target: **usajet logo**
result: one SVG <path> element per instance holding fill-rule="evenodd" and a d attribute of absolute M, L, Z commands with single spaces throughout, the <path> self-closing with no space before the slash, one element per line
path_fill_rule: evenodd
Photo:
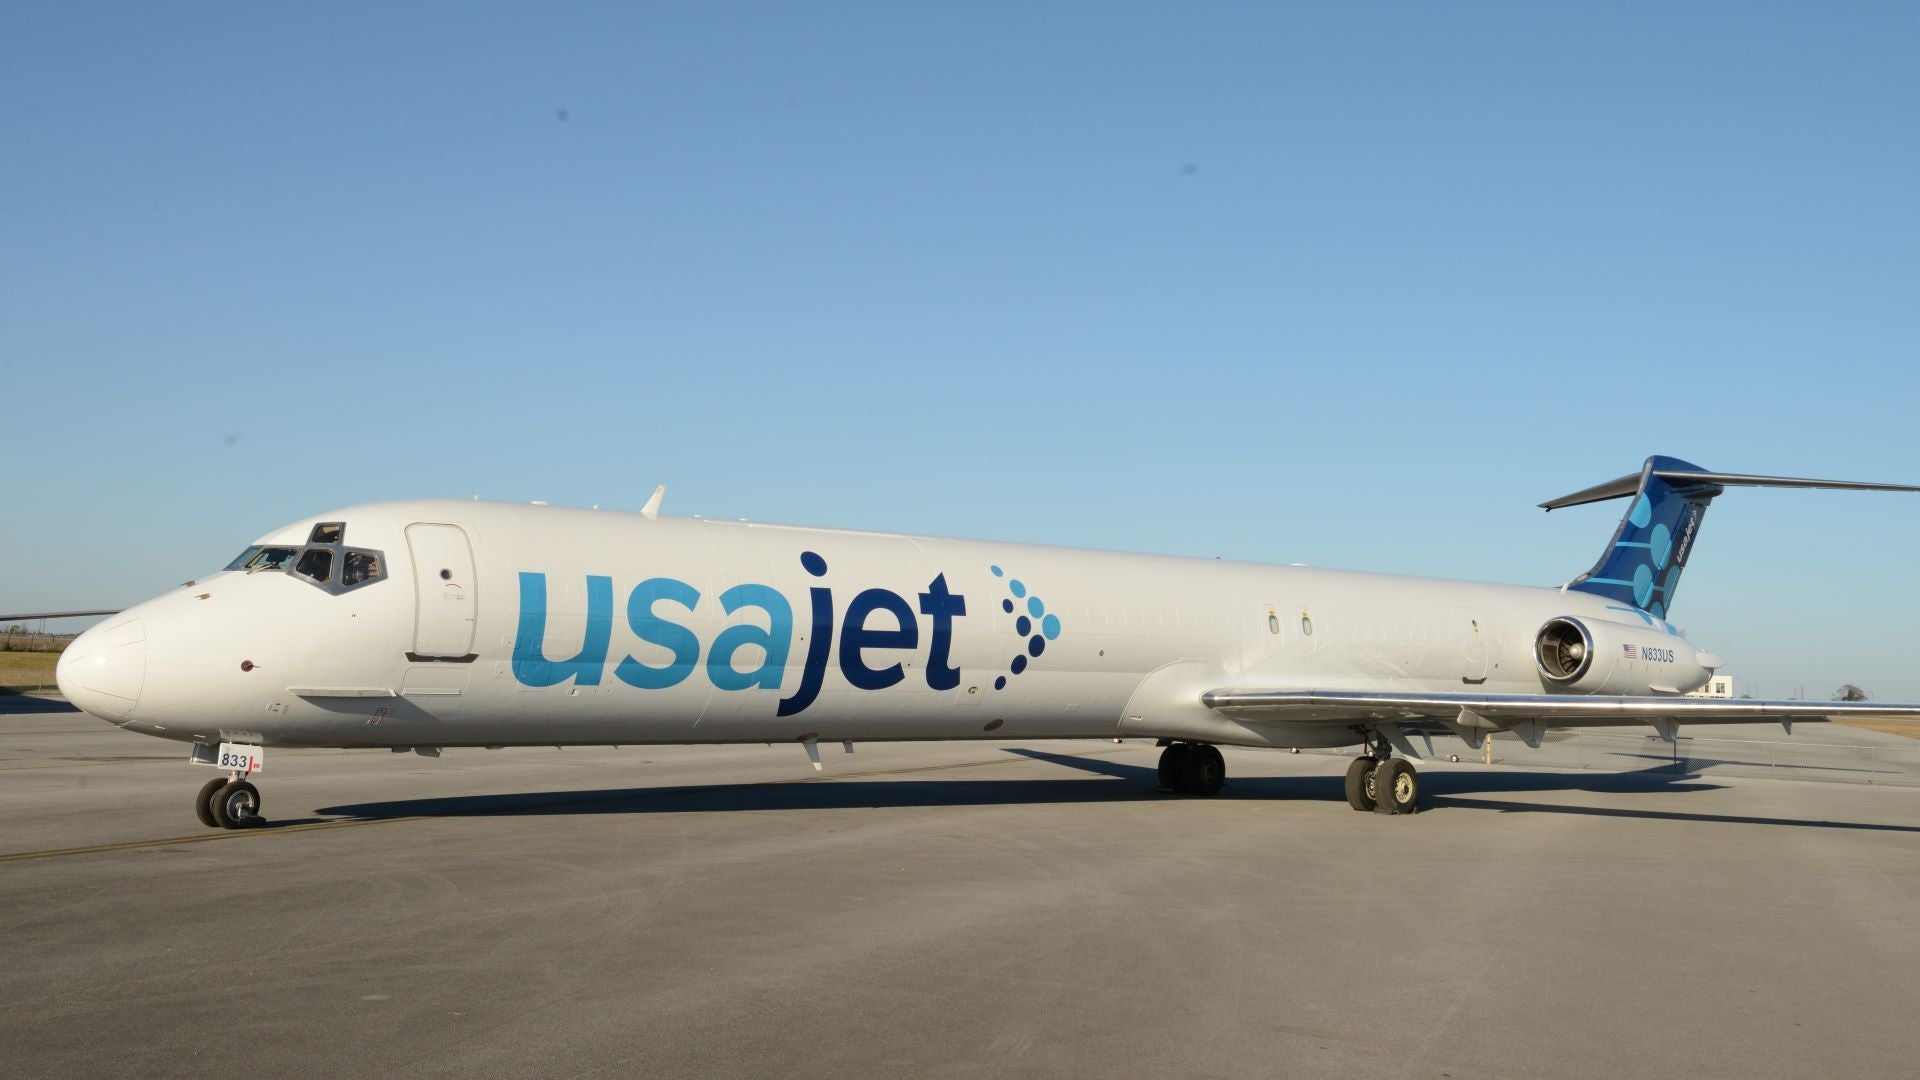
<path fill-rule="evenodd" d="M 1696 537 L 1699 525 L 1704 513 L 1704 507 L 1696 504 L 1689 504 L 1683 521 L 1681 525 L 1679 542 L 1676 546 L 1674 565 L 1680 567 L 1686 567 L 1692 545 Z"/>
<path fill-rule="evenodd" d="M 798 643 L 806 647 L 797 687 L 777 701 L 776 716 L 789 717 L 807 710 L 818 698 L 836 658 L 839 675 L 855 690 L 880 691 L 905 681 L 910 658 L 897 653 L 924 649 L 920 675 L 930 691 L 952 691 L 962 683 L 953 648 L 956 623 L 970 614 L 967 597 L 952 589 L 945 573 L 937 573 L 922 591 L 897 592 L 879 586 L 858 591 L 838 615 L 826 559 L 815 551 L 800 552 L 799 564 L 811 579 L 804 622 L 796 621 L 796 602 L 769 584 L 746 582 L 727 588 L 716 597 L 722 615 L 740 617 L 703 643 L 698 618 L 713 603 L 691 582 L 664 576 L 649 578 L 631 588 L 624 607 L 631 634 L 655 648 L 640 656 L 628 655 L 611 663 L 612 678 L 639 690 L 675 688 L 703 667 L 710 685 L 721 691 L 763 690 L 786 693 L 791 652 Z M 547 573 L 521 570 L 517 632 L 513 641 L 512 674 L 520 684 L 541 689 L 571 680 L 578 686 L 598 686 L 609 669 L 616 611 L 613 576 L 590 574 L 585 577 L 585 624 L 579 648 L 572 657 L 557 659 L 547 656 L 549 601 Z M 1020 639 L 1005 671 L 991 685 L 1003 691 L 1062 633 L 1062 620 L 1025 583 L 994 564 L 990 573 L 1005 582 L 1009 594 L 1000 604 Z"/>

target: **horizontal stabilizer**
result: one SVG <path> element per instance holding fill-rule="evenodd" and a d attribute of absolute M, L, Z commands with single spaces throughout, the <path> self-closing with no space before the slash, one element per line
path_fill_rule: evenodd
<path fill-rule="evenodd" d="M 1673 484 L 1761 487 L 1920 492 L 1920 486 L 1858 481 L 1832 480 L 1655 468 L 1650 475 Z M 1642 473 L 1635 473 L 1539 504 L 1543 510 L 1551 510 L 1632 496 L 1640 489 Z"/>

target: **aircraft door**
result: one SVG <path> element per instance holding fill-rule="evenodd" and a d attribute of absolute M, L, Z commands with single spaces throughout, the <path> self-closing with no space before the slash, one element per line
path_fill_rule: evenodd
<path fill-rule="evenodd" d="M 477 605 L 477 584 L 471 547 L 464 531 L 456 525 L 418 523 L 407 526 L 406 536 L 413 563 L 416 592 L 416 623 L 412 657 L 462 659 L 472 657 Z"/>

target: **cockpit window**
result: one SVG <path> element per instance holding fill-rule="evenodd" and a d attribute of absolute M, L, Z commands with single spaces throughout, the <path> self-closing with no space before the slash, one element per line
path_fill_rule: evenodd
<path fill-rule="evenodd" d="M 345 533 L 345 523 L 334 522 L 315 524 L 305 547 L 255 545 L 247 548 L 224 569 L 252 574 L 261 571 L 290 571 L 326 592 L 336 595 L 385 578 L 384 555 L 379 551 L 345 548 L 342 543 Z"/>
<path fill-rule="evenodd" d="M 231 570 L 242 570 L 250 573 L 262 571 L 283 571 L 294 558 L 299 549 L 292 547 L 250 547 L 227 568 Z"/>
<path fill-rule="evenodd" d="M 379 553 L 368 551 L 348 551 L 345 556 L 344 566 L 341 578 L 341 586 L 349 588 L 365 582 L 379 579 L 382 575 L 382 570 Z"/>
<path fill-rule="evenodd" d="M 323 584 L 330 580 L 333 566 L 333 552 L 328 548 L 316 547 L 307 549 L 300 557 L 295 569 L 297 573 Z"/>

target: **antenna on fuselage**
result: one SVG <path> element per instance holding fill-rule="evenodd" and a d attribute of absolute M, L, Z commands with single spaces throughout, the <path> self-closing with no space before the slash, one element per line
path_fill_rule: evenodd
<path fill-rule="evenodd" d="M 666 484 L 660 484 L 654 490 L 652 494 L 640 511 L 642 515 L 650 519 L 657 518 L 666 488 Z"/>

